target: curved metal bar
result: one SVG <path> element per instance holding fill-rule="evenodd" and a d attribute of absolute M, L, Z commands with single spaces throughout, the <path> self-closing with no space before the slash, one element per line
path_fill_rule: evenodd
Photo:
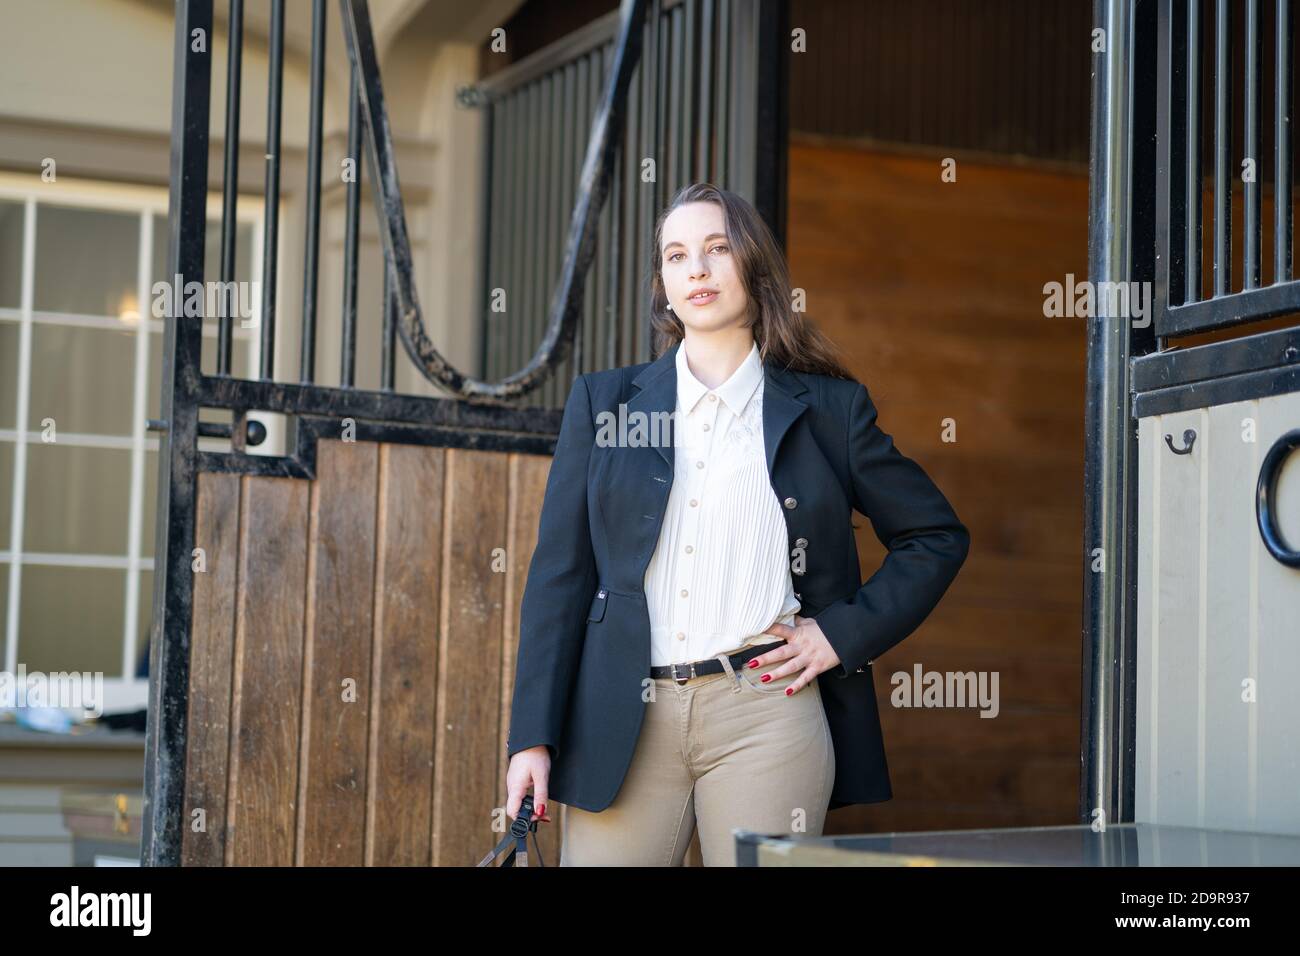
<path fill-rule="evenodd" d="M 569 356 L 582 307 L 586 274 L 592 261 L 600 211 L 608 192 L 617 140 L 624 123 L 628 88 L 640 53 L 646 0 L 622 0 L 621 24 L 613 65 L 593 127 L 579 184 L 579 196 L 571 220 L 560 281 L 551 304 L 548 326 L 536 353 L 523 369 L 496 383 L 470 378 L 451 365 L 428 338 L 414 287 L 410 246 L 370 19 L 367 0 L 340 0 L 348 55 L 361 78 L 361 99 L 367 121 L 367 141 L 376 209 L 380 222 L 386 262 L 393 263 L 393 289 L 398 311 L 398 330 L 404 346 L 419 370 L 430 381 L 468 399 L 492 402 L 512 400 L 541 386 L 550 370 Z"/>
<path fill-rule="evenodd" d="M 1257 484 L 1256 505 L 1257 525 L 1266 548 L 1277 561 L 1289 567 L 1300 568 L 1300 550 L 1293 550 L 1285 543 L 1277 526 L 1275 505 L 1274 507 L 1277 480 L 1283 464 L 1295 449 L 1300 446 L 1300 427 L 1289 431 L 1280 436 L 1271 447 L 1262 462 Z"/>

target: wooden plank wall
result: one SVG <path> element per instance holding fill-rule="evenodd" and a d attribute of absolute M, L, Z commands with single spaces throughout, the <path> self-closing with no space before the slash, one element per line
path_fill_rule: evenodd
<path fill-rule="evenodd" d="M 1043 283 L 1087 276 L 1087 175 L 958 161 L 956 183 L 940 180 L 940 156 L 903 155 L 795 141 L 790 151 L 789 252 L 793 284 L 806 290 L 808 315 L 844 349 L 852 371 L 872 390 L 882 426 L 938 483 L 972 533 L 972 554 L 937 611 L 914 634 L 875 664 L 886 749 L 895 795 L 893 801 L 831 812 L 826 832 L 860 832 L 1075 823 L 1080 761 L 1082 540 L 1085 338 L 1083 319 L 1043 317 Z M 925 671 L 999 671 L 1000 714 L 989 720 L 975 710 L 896 708 L 890 705 L 891 676 L 920 663 Z M 857 518 L 863 576 L 870 576 L 886 555 L 866 521 Z M 956 442 L 942 442 L 943 420 L 955 420 Z"/>
<path fill-rule="evenodd" d="M 320 442 L 316 480 L 200 474 L 196 539 L 203 565 L 196 569 L 183 856 L 185 865 L 467 865 L 475 863 L 503 836 L 506 758 L 505 746 L 517 635 L 518 607 L 533 546 L 550 458 L 545 456 L 335 440 Z M 558 864 L 560 816 L 540 828 L 544 859 Z"/>

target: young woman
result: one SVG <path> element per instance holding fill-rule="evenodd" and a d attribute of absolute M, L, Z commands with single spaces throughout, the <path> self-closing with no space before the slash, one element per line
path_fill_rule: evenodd
<path fill-rule="evenodd" d="M 877 424 L 872 398 L 835 358 L 829 341 L 792 308 L 787 266 L 767 226 L 748 201 L 709 183 L 680 190 L 656 223 L 651 308 L 658 357 L 654 362 L 581 375 L 567 399 L 522 604 L 508 750 L 507 811 L 513 819 L 531 786 L 537 818 L 549 823 L 552 800 L 566 805 L 560 865 L 680 865 L 697 826 L 705 865 L 735 865 L 734 827 L 771 834 L 820 835 L 828 809 L 891 798 L 870 663 L 915 630 L 947 590 L 969 550 L 969 534 L 937 487 Z M 872 578 L 862 583 L 851 519 L 853 509 L 867 516 L 889 554 Z M 668 441 L 655 426 L 669 418 Z"/>

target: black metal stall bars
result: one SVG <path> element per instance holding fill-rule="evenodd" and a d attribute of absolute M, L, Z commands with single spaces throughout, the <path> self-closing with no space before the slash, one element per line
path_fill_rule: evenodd
<path fill-rule="evenodd" d="M 1294 223 L 1292 214 L 1293 14 L 1290 0 L 1273 0 L 1273 156 L 1263 157 L 1261 89 L 1263 78 L 1261 0 L 1244 0 L 1242 117 L 1243 153 L 1233 161 L 1232 0 L 1213 0 L 1213 115 L 1212 128 L 1213 186 L 1212 293 L 1203 297 L 1202 130 L 1202 10 L 1200 0 L 1163 0 L 1159 3 L 1157 123 L 1158 163 L 1166 176 L 1156 194 L 1156 234 L 1159 247 L 1153 292 L 1153 323 L 1162 348 L 1164 339 L 1300 311 L 1300 285 L 1293 278 Z M 1273 236 L 1274 277 L 1271 284 L 1261 284 L 1262 201 L 1265 166 L 1272 166 L 1274 207 Z M 1243 181 L 1242 263 L 1241 289 L 1232 291 L 1232 183 L 1239 175 Z"/>

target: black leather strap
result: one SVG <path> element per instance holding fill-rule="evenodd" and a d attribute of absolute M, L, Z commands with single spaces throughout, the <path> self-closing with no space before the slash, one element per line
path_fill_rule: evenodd
<path fill-rule="evenodd" d="M 649 673 L 652 678 L 670 678 L 682 683 L 694 676 L 723 672 L 723 665 L 716 657 L 696 662 L 657 666 L 652 666 Z M 773 642 L 755 645 L 745 650 L 728 656 L 733 668 L 738 668 L 753 658 L 778 646 L 787 643 L 785 639 L 778 639 Z"/>
<path fill-rule="evenodd" d="M 537 854 L 538 866 L 545 867 L 536 833 L 538 821 L 530 820 L 534 811 L 532 794 L 527 794 L 523 799 L 518 816 L 513 820 L 510 831 L 499 844 L 478 863 L 477 867 L 489 866 L 509 847 L 509 851 L 501 863 L 502 867 L 520 866 L 528 867 L 527 834 L 533 832 L 534 846 Z"/>

